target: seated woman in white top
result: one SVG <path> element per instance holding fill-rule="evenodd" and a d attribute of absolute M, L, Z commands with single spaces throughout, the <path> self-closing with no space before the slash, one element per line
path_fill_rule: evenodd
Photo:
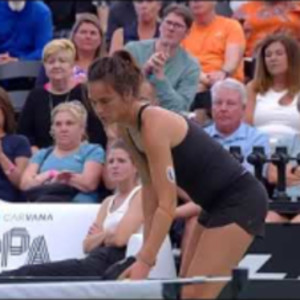
<path fill-rule="evenodd" d="M 297 107 L 300 89 L 300 48 L 296 40 L 286 35 L 279 34 L 266 37 L 261 43 L 259 48 L 254 79 L 248 85 L 248 99 L 246 107 L 246 121 L 268 134 L 270 138 L 271 147 L 274 149 L 282 136 L 300 134 L 300 116 Z"/>
<path fill-rule="evenodd" d="M 131 235 L 141 230 L 143 219 L 143 215 L 141 201 L 141 193 L 138 181 L 137 171 L 126 147 L 122 141 L 119 140 L 112 144 L 107 157 L 107 174 L 110 179 L 116 183 L 116 187 L 115 194 L 105 199 L 101 206 L 95 221 L 91 226 L 83 243 L 84 252 L 88 255 L 83 259 L 72 259 L 44 264 L 32 265 L 27 265 L 15 270 L 7 271 L 0 274 L 0 276 L 102 276 L 107 269 L 112 265 L 125 257 L 127 243 Z"/>

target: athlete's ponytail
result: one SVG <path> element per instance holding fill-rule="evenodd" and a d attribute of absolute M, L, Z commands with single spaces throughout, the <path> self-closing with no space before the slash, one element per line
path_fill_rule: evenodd
<path fill-rule="evenodd" d="M 122 96 L 126 95 L 131 94 L 135 97 L 139 97 L 139 90 L 140 86 L 144 79 L 143 73 L 130 53 L 124 50 L 119 50 L 114 53 L 111 57 L 100 58 L 94 61 L 89 68 L 88 73 L 88 82 L 102 81 L 110 85 Z"/>

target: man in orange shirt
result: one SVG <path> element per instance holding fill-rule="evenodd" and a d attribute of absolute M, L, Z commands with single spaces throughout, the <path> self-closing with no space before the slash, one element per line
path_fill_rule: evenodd
<path fill-rule="evenodd" d="M 189 4 L 194 16 L 194 22 L 188 35 L 182 43 L 183 48 L 197 58 L 202 68 L 202 71 L 199 80 L 198 92 L 194 103 L 193 108 L 198 110 L 198 120 L 204 123 L 204 111 L 210 110 L 211 104 L 210 93 L 209 89 L 214 83 L 227 77 L 232 77 L 242 81 L 244 80 L 243 59 L 246 41 L 241 25 L 235 20 L 217 15 L 215 11 L 216 1 L 190 1 Z"/>
<path fill-rule="evenodd" d="M 240 6 L 238 10 L 234 13 L 234 17 L 243 24 L 244 31 L 247 39 L 246 52 L 246 57 L 253 57 L 255 49 L 258 43 L 268 35 L 281 32 L 284 32 L 299 40 L 300 34 L 300 6 L 299 1 L 250 1 Z"/>

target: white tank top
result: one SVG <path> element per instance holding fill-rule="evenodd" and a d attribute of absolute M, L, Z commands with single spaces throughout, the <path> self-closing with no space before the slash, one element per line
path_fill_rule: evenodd
<path fill-rule="evenodd" d="M 111 213 L 111 208 L 113 204 L 115 197 L 113 197 L 110 201 L 108 205 L 106 218 L 105 219 L 103 223 L 103 229 L 106 230 L 112 230 L 116 228 L 121 220 L 127 212 L 129 205 L 130 202 L 135 195 L 141 188 L 141 186 L 139 185 L 133 189 L 127 197 L 123 202 L 117 209 L 112 212 Z"/>
<path fill-rule="evenodd" d="M 280 105 L 279 101 L 287 92 L 287 90 L 279 92 L 277 92 L 272 89 L 270 89 L 267 93 L 263 94 L 257 94 L 255 111 L 254 112 L 254 125 L 259 129 L 267 133 L 270 137 L 274 136 L 278 136 L 288 134 L 294 135 L 300 133 L 300 115 L 297 109 L 297 101 L 299 94 L 296 95 L 293 100 L 289 105 L 284 106 Z"/>

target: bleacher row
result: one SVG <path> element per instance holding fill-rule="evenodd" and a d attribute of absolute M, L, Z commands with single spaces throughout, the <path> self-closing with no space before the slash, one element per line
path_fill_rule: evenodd
<path fill-rule="evenodd" d="M 201 11 L 205 8 L 212 14 L 216 8 L 218 15 L 226 15 L 226 18 L 222 16 L 223 19 L 219 19 L 225 21 L 232 20 L 228 17 L 241 21 L 242 26 L 239 26 L 244 29 L 244 33 L 247 38 L 244 44 L 246 50 L 244 59 L 244 63 L 249 61 L 249 55 L 250 51 L 253 59 L 254 57 L 254 49 L 255 39 L 257 43 L 259 34 L 258 33 L 259 28 L 255 29 L 252 24 L 254 13 L 265 9 L 270 12 L 275 11 L 275 15 L 266 15 L 265 18 L 273 24 L 264 27 L 264 33 L 265 35 L 272 30 L 276 33 L 275 27 L 276 28 L 281 25 L 277 19 L 275 20 L 276 17 L 280 17 L 280 12 L 288 13 L 292 16 L 297 13 L 299 1 L 287 1 L 284 5 L 283 3 L 275 4 L 269 4 L 267 5 L 260 3 L 255 6 L 250 0 L 248 3 L 238 5 L 232 1 L 232 3 L 224 1 L 220 1 L 215 8 L 214 4 L 208 3 L 203 4 L 201 1 L 191 1 L 190 8 L 194 15 L 196 23 L 201 23 Z M 13 61 L 6 63 L 1 63 L 0 68 L 0 81 L 7 90 L 13 103 L 14 108 L 17 115 L 21 112 L 25 102 L 35 83 L 35 80 L 41 72 L 43 63 L 39 60 L 20 59 L 19 61 Z M 135 22 L 143 22 L 143 14 L 149 14 L 150 9 L 157 9 L 154 4 L 144 4 L 146 3 L 137 4 L 127 3 L 123 5 L 117 1 L 108 1 L 107 3 L 102 1 L 101 3 L 89 3 L 94 5 L 93 13 L 96 13 L 95 4 L 102 8 L 105 7 L 108 13 L 108 19 L 106 25 L 103 29 L 107 34 L 106 39 L 113 44 L 113 35 L 111 32 L 111 28 L 113 21 L 112 19 L 114 15 L 119 13 L 123 7 L 127 13 L 127 11 L 132 13 L 132 9 L 135 9 L 135 17 L 138 17 L 132 24 L 138 25 L 140 24 Z M 190 39 L 197 38 L 198 34 L 199 41 L 205 37 L 192 26 L 191 28 L 192 32 L 181 43 L 185 50 L 194 56 L 193 50 L 194 52 Z M 205 75 L 209 74 L 208 68 L 206 72 L 206 64 L 210 64 L 212 62 L 206 61 L 201 62 L 201 59 L 205 57 L 205 54 L 209 54 L 209 49 L 207 49 L 201 54 L 196 56 L 203 68 L 202 71 Z M 298 24 L 298 20 L 294 18 L 291 24 L 285 24 L 286 28 L 286 32 L 283 27 L 282 32 L 289 33 L 293 33 L 291 30 Z M 58 9 L 54 8 L 55 5 L 51 6 L 51 1 L 45 3 L 54 11 L 50 12 L 54 23 L 57 15 Z M 38 8 L 33 7 L 36 4 L 29 4 L 33 6 L 31 8 L 27 5 L 26 9 L 40 9 L 45 12 L 48 10 L 40 5 Z M 5 4 L 2 4 L 3 17 L 9 5 Z M 249 115 L 249 110 L 246 109 L 245 119 L 249 120 L 253 116 Z M 216 55 L 211 48 L 212 60 L 216 59 Z M 225 5 L 228 5 L 229 10 L 224 10 L 220 9 Z M 15 7 L 9 8 L 16 11 L 23 9 L 21 8 Z M 206 113 L 211 113 L 211 108 L 205 108 Z M 78 10 L 78 16 L 81 14 L 86 12 Z M 267 124 L 256 124 L 260 127 L 263 127 Z M 158 18 L 158 15 L 162 16 L 162 12 L 156 12 Z M 87 21 L 91 24 L 94 24 L 92 19 Z M 230 71 L 228 74 L 234 76 L 234 72 Z M 241 41 L 241 39 L 236 39 L 238 45 Z M 222 61 L 226 64 L 225 58 L 223 56 Z M 227 23 L 233 25 L 237 27 L 236 23 Z M 229 38 L 228 43 L 234 44 Z M 227 69 L 221 69 L 227 74 Z M 251 72 L 247 75 L 254 75 Z M 53 28 L 57 31 L 57 26 Z M 207 47 L 211 47 L 208 42 Z M 74 36 L 72 38 L 75 44 Z M 130 40 L 124 40 L 124 43 L 128 41 Z M 255 126 L 255 117 L 253 121 Z M 74 35 L 74 27 L 72 31 Z M 108 46 L 106 50 L 110 50 Z M 286 185 L 290 185 L 288 181 Z M 167 6 L 167 3 L 162 6 Z M 77 49 L 80 46 L 76 45 Z M 225 55 L 221 53 L 220 56 Z M 230 34 L 230 28 L 228 30 Z M 252 35 L 250 38 L 250 32 Z M 197 107 L 195 111 L 198 111 Z M 294 121 L 292 122 L 296 123 L 298 122 Z M 196 118 L 199 122 L 200 120 Z M 249 28 L 250 25 L 251 31 Z"/>
<path fill-rule="evenodd" d="M 7 84 L 8 85 L 7 89 L 14 108 L 17 116 L 21 112 L 25 102 L 30 92 L 34 86 L 34 83 L 40 71 L 42 65 L 42 61 L 20 61 L 16 62 L 13 62 L 1 65 L 0 68 L 0 82 L 3 82 L 3 85 Z M 25 84 L 18 86 L 10 88 L 8 82 L 11 80 L 16 80 L 19 82 L 25 79 Z"/>
<path fill-rule="evenodd" d="M 252 24 L 254 13 L 265 9 L 270 12 L 273 11 L 277 13 L 274 15 L 266 15 L 266 23 L 267 20 L 273 24 L 264 27 L 264 33 L 265 35 L 273 30 L 276 34 L 278 26 L 282 26 L 276 18 L 281 16 L 280 15 L 279 7 L 285 13 L 291 14 L 292 17 L 298 10 L 298 1 L 291 2 L 284 4 L 280 3 L 278 4 L 269 4 L 267 5 L 260 3 L 255 6 L 250 0 L 248 3 L 240 4 L 228 1 L 219 1 L 214 8 L 214 4 L 208 3 L 203 4 L 201 1 L 191 1 L 190 6 L 191 11 L 194 13 L 195 22 L 201 23 L 201 9 L 207 9 L 207 13 L 214 13 L 215 8 L 218 17 L 227 22 L 231 18 L 241 21 L 241 28 L 243 28 L 247 38 L 245 42 L 245 49 L 244 65 L 247 66 L 250 58 L 250 64 L 253 68 L 253 64 L 251 61 L 251 57 L 249 57 L 250 49 L 252 47 L 251 53 L 252 59 L 256 57 L 259 61 L 258 53 L 254 57 L 254 48 L 255 40 L 258 40 L 258 36 L 263 36 L 258 34 L 259 28 L 255 29 L 254 27 L 250 30 L 247 26 L 255 26 Z M 13 61 L 6 63 L 1 63 L 0 68 L 0 81 L 3 87 L 6 88 L 12 101 L 17 117 L 21 112 L 27 98 L 34 87 L 36 78 L 41 75 L 43 62 L 39 60 L 20 59 L 19 61 Z M 112 24 L 117 21 L 112 19 L 119 14 L 121 10 L 132 13 L 135 8 L 135 18 L 137 18 L 132 24 L 139 26 L 139 22 L 143 22 L 143 15 L 148 13 L 150 18 L 150 11 L 161 7 L 159 6 L 155 7 L 156 4 L 145 4 L 142 0 L 140 4 L 136 4 L 129 3 L 123 4 L 116 1 L 108 1 L 107 3 L 102 1 L 101 3 L 89 3 L 94 5 L 92 12 L 96 13 L 95 7 L 99 6 L 102 10 L 104 6 L 108 15 L 108 20 L 104 20 L 105 26 L 101 29 L 106 32 L 106 36 L 102 35 L 103 38 L 110 42 L 110 45 L 114 43 L 113 33 L 111 31 Z M 209 50 L 210 45 L 208 42 L 207 48 L 201 55 L 201 53 L 195 56 L 198 60 L 203 69 L 202 72 L 205 75 L 209 74 L 209 68 L 205 65 L 214 63 L 207 61 L 202 61 L 211 50 L 212 57 L 210 58 L 213 62 L 219 54 L 221 60 L 226 66 L 226 57 L 221 58 L 226 52 L 217 54 L 211 49 Z M 180 41 L 186 51 L 193 55 L 195 54 L 190 39 L 196 40 L 198 34 L 199 43 L 205 38 L 204 34 L 196 32 L 195 26 L 191 27 L 192 32 L 188 37 Z M 276 191 L 277 193 L 275 197 L 282 196 L 281 192 L 285 187 L 290 185 L 288 174 L 284 173 L 279 176 L 279 181 L 274 184 L 279 186 L 279 195 L 278 192 L 278 188 Z M 78 13 L 77 17 L 83 16 L 83 23 L 77 22 L 75 26 L 79 27 L 86 22 L 90 24 L 94 24 L 96 26 L 93 19 L 89 19 L 89 17 L 84 16 L 85 12 L 91 11 L 90 8 L 86 11 L 78 10 L 77 12 L 73 11 L 73 14 Z M 249 115 L 249 109 L 246 107 L 245 119 L 263 130 L 268 124 L 261 123 L 261 121 L 257 124 L 255 124 L 256 120 L 255 115 Z M 56 15 L 58 13 L 59 9 L 50 3 L 52 1 L 46 1 L 46 3 L 53 11 L 51 11 L 53 22 L 57 22 Z M 297 19 L 293 19 L 290 24 L 285 24 L 286 28 L 286 33 L 283 28 L 282 30 L 285 34 L 293 33 L 290 29 L 298 23 Z M 74 38 L 74 27 L 71 31 L 71 38 L 75 44 L 77 50 L 79 50 L 79 44 L 76 44 L 76 38 Z M 253 74 L 252 69 L 248 72 L 246 66 L 244 69 L 246 73 L 246 78 L 248 81 Z M 196 121 L 202 122 L 204 119 L 197 118 L 198 108 L 204 108 L 195 106 Z M 204 106 L 205 113 L 209 115 L 211 114 L 211 107 Z M 231 29 L 233 31 L 234 26 L 237 26 L 236 23 L 227 23 L 232 24 L 232 28 L 228 27 L 228 34 L 231 34 Z M 161 10 L 156 12 L 161 18 L 163 14 Z M 279 118 L 279 122 L 282 122 L 280 119 L 283 116 L 274 115 L 275 118 Z M 291 156 L 289 145 L 286 145 L 287 151 Z M 3 16 L 6 8 L 2 3 Z M 120 18 L 120 21 L 129 17 L 124 14 L 123 18 Z M 201 96 L 199 92 L 195 98 L 195 102 L 202 98 L 197 99 L 197 96 Z M 235 44 L 228 37 L 228 43 Z M 242 40 L 240 39 L 236 39 L 238 45 Z M 297 121 L 292 120 L 295 126 L 297 126 Z M 228 75 L 235 77 L 232 71 Z M 277 120 L 274 120 L 275 126 L 278 126 Z M 283 125 L 288 127 L 291 124 L 285 124 L 284 120 Z M 217 121 L 213 119 L 209 119 L 208 122 Z M 107 46 L 107 50 L 111 53 L 110 47 Z M 42 9 L 40 5 L 39 9 L 46 11 L 45 7 Z M 286 166 L 285 166 L 279 170 L 286 170 Z M 124 24 L 125 27 L 124 38 L 127 28 Z M 157 91 L 159 95 L 164 91 Z M 19 10 L 18 6 L 12 9 Z M 164 8 L 168 6 L 167 4 L 163 4 Z M 125 39 L 123 43 L 130 41 Z M 293 110 L 293 118 L 295 117 L 295 113 Z M 253 145 L 254 148 L 261 145 Z M 99 16 L 104 18 L 104 16 L 99 14 Z M 59 27 L 54 27 L 55 31 Z M 261 93 L 257 93 L 258 98 Z M 275 146 L 273 146 L 273 151 L 275 150 Z M 227 9 L 223 8 L 227 5 Z M 36 9 L 32 5 L 32 9 Z M 227 74 L 227 70 L 225 70 L 225 74 Z M 271 135 L 272 133 L 272 129 L 270 129 Z M 280 146 L 284 146 L 279 142 Z M 274 194 L 270 194 L 271 198 Z M 295 131 L 296 128 L 291 128 Z M 154 90 L 156 87 L 154 83 Z M 247 156 L 245 153 L 241 154 Z M 103 19 L 99 21 L 103 22 Z M 262 19 L 260 22 L 264 22 Z M 250 38 L 250 32 L 252 35 Z M 234 148 L 234 145 L 230 146 Z M 226 48 L 222 49 L 225 51 Z M 297 131 L 295 135 L 297 136 Z M 272 137 L 270 136 L 270 141 Z M 77 55 L 79 55 L 78 51 Z M 243 149 L 241 149 L 242 153 Z M 287 199 L 288 195 L 286 195 Z"/>

